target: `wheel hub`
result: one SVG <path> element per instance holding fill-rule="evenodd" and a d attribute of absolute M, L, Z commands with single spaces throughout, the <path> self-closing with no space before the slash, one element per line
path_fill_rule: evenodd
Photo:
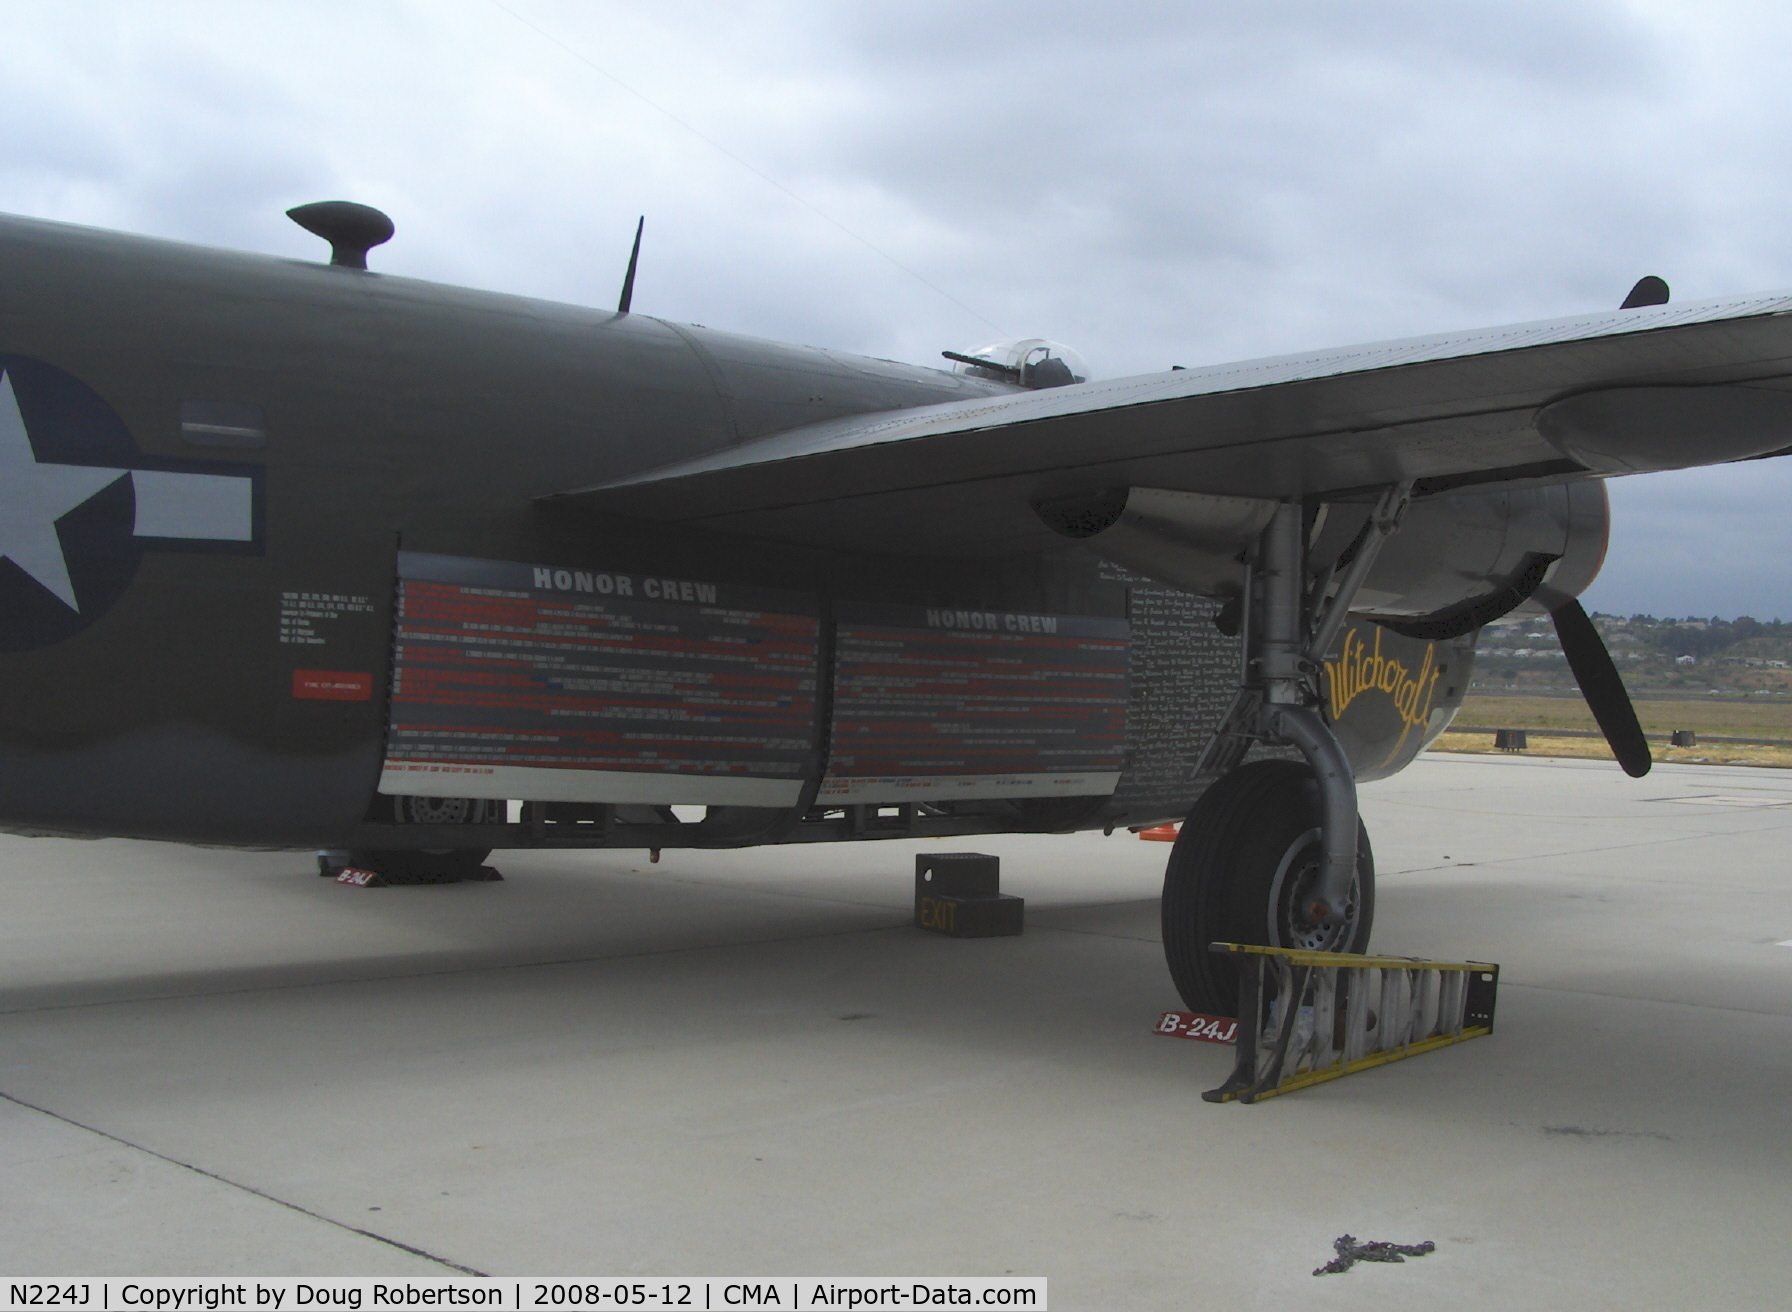
<path fill-rule="evenodd" d="M 444 797 L 412 796 L 397 799 L 396 813 L 399 821 L 417 824 L 463 824 L 473 822 L 482 803 L 472 799 Z"/>
<path fill-rule="evenodd" d="M 1272 886 L 1269 941 L 1282 946 L 1311 951 L 1339 951 L 1348 945 L 1357 916 L 1359 881 L 1353 877 L 1342 917 L 1315 919 L 1308 914 L 1320 876 L 1323 854 L 1318 829 L 1296 839 L 1278 867 Z"/>

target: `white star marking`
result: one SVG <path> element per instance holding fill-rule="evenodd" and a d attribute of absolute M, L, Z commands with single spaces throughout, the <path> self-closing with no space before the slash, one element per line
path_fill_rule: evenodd
<path fill-rule="evenodd" d="M 57 521 L 127 474 L 128 470 L 39 463 L 33 450 L 17 403 L 10 377 L 0 373 L 0 559 L 8 559 L 75 612 L 79 608 L 56 526 Z"/>

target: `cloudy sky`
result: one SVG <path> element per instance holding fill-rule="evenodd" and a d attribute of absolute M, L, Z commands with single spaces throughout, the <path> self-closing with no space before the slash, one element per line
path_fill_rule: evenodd
<path fill-rule="evenodd" d="M 309 199 L 361 199 L 392 214 L 399 234 L 373 261 L 392 272 L 579 302 L 613 305 L 636 216 L 649 222 L 634 308 L 646 314 L 924 363 L 998 337 L 1045 335 L 1077 346 L 1100 377 L 1614 307 L 1642 273 L 1667 277 L 1678 300 L 1792 288 L 1791 8 L 1748 0 L 1369 0 L 1268 3 L 815 3 L 673 0 L 61 0 L 56 5 L 0 0 L 0 210 L 292 256 L 320 251 L 282 212 Z M 1610 612 L 1792 617 L 1792 460 L 1614 482 L 1615 527 L 1606 569 L 1585 600 Z"/>

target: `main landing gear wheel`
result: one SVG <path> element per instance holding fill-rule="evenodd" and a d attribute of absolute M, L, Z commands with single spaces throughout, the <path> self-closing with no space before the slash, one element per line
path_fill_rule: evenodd
<path fill-rule="evenodd" d="M 490 848 L 459 848 L 451 849 L 383 849 L 360 851 L 351 854 L 352 865 L 377 871 L 388 883 L 397 885 L 451 883 L 476 878 L 490 854 Z M 503 819 L 502 803 L 482 799 L 401 796 L 384 799 L 391 804 L 386 818 L 400 824 L 474 824 Z"/>
<path fill-rule="evenodd" d="M 1161 908 L 1164 947 L 1171 975 L 1189 1010 L 1228 1017 L 1237 1015 L 1238 987 L 1232 968 L 1207 950 L 1216 941 L 1252 943 L 1320 951 L 1361 952 L 1367 948 L 1373 918 L 1374 884 L 1372 852 L 1364 826 L 1358 824 L 1357 867 L 1342 919 L 1307 921 L 1304 910 L 1322 861 L 1318 791 L 1310 768 L 1299 761 L 1252 762 L 1222 777 L 1203 794 L 1187 818 L 1167 864 Z"/>

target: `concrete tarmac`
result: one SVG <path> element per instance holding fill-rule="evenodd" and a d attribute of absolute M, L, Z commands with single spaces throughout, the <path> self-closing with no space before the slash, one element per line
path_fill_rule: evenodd
<path fill-rule="evenodd" d="M 1252 1107 L 1203 1103 L 1230 1067 L 1230 1050 L 1153 1034 L 1160 1010 L 1178 1005 L 1161 959 L 1156 901 L 1166 847 L 1119 834 L 685 853 L 499 853 L 505 883 L 356 890 L 315 877 L 309 854 L 250 854 L 133 842 L 0 839 L 0 1275 L 345 1275 L 1048 1276 L 1053 1309 L 1784 1307 L 1792 1177 L 1792 773 L 1670 765 L 1637 782 L 1597 763 L 1434 755 L 1362 795 L 1379 862 L 1378 950 L 1503 964 L 1495 1035 Z M 914 852 L 979 849 L 1002 857 L 1003 890 L 1027 897 L 1025 935 L 954 941 L 910 927 Z M 1344 1232 L 1364 1239 L 1437 1243 L 1431 1256 L 1314 1279 Z"/>

